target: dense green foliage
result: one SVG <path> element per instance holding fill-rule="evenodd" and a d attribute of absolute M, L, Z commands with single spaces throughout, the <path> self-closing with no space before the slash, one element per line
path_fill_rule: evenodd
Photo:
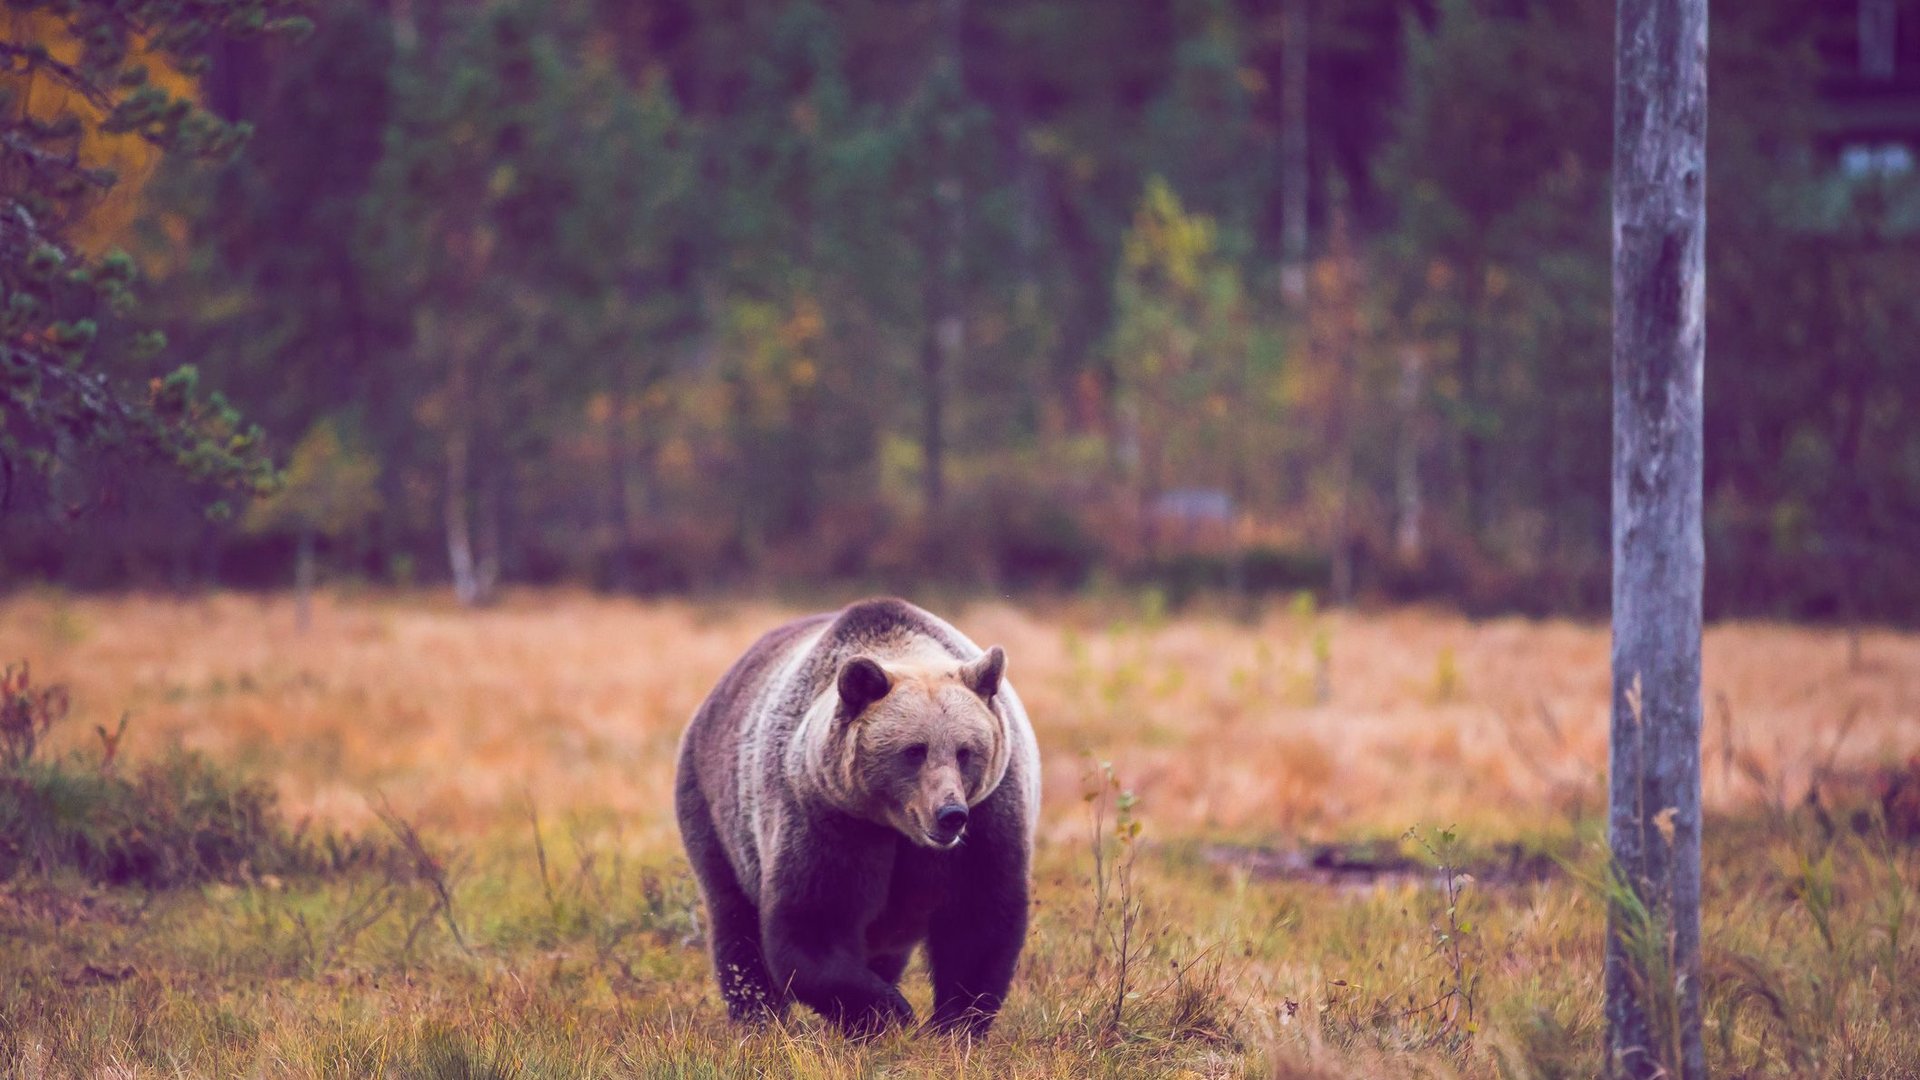
<path fill-rule="evenodd" d="M 259 447 L 260 436 L 219 392 L 203 393 L 193 364 L 155 365 L 166 344 L 165 334 L 129 323 L 137 265 L 123 250 L 94 253 L 74 242 L 83 217 L 119 177 L 98 158 L 102 140 L 137 139 L 178 158 L 201 162 L 227 161 L 245 140 L 248 126 L 214 114 L 154 79 L 150 67 L 160 63 L 191 74 L 203 68 L 207 48 L 217 38 L 291 28 L 286 0 L 196 0 L 187 4 L 147 0 L 11 0 L 5 10 L 12 31 L 0 46 L 0 318 L 0 484 L 8 498 L 22 466 L 51 483 L 56 497 L 83 504 L 96 495 L 70 489 L 75 457 L 110 448 L 164 463 L 196 481 L 253 491 L 266 491 L 273 473 Z"/>
<path fill-rule="evenodd" d="M 1606 597 L 1611 4 L 1400 0 L 1311 5 L 1306 86 L 1308 302 L 1282 301 L 1284 7 L 1206 0 L 1151 5 L 999 0 L 380 3 L 327 4 L 305 40 L 209 37 L 201 114 L 254 133 L 244 153 L 213 170 L 172 164 L 146 186 L 138 252 L 170 341 L 303 464 L 299 490 L 229 526 L 179 513 L 180 481 L 93 465 L 136 490 L 84 544 L 33 508 L 59 509 L 59 483 L 35 486 L 9 520 L 7 571 L 102 583 L 167 576 L 263 585 L 287 581 L 296 545 L 339 570 L 394 580 L 451 578 L 467 600 L 508 581 L 580 580 L 642 590 L 804 578 L 1073 586 L 1111 575 L 1255 587 L 1255 567 L 1308 567 L 1273 584 L 1453 598 L 1477 607 L 1596 608 Z M 1920 430 L 1913 428 L 1917 208 L 1914 173 L 1849 175 L 1837 168 L 1832 83 L 1853 61 L 1853 21 L 1812 0 L 1769 0 L 1714 12 L 1707 456 L 1710 609 L 1890 617 L 1913 610 L 1909 554 L 1920 545 Z M 132 334 L 101 329 L 94 355 L 131 354 Z"/>
<path fill-rule="evenodd" d="M 305 861 L 275 809 L 271 792 L 262 784 L 244 781 L 197 755 L 181 752 L 161 761 L 142 765 L 132 777 L 103 772 L 81 761 L 33 762 L 0 771 L 0 880 L 25 872 L 49 875 L 68 873 L 86 881 L 162 888 L 261 873 L 287 874 L 302 868 Z"/>

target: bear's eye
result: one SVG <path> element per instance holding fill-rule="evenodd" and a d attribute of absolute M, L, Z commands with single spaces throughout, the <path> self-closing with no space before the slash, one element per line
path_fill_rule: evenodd
<path fill-rule="evenodd" d="M 928 747 L 924 744 L 914 744 L 904 749 L 902 755 L 908 762 L 916 764 L 924 761 L 928 752 Z"/>
<path fill-rule="evenodd" d="M 962 770 L 968 766 L 972 753 L 970 749 L 963 747 L 956 750 L 956 760 L 957 764 Z"/>

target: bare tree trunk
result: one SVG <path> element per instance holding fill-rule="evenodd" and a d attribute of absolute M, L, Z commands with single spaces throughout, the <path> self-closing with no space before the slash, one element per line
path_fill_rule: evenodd
<path fill-rule="evenodd" d="M 1610 897 L 1605 978 L 1611 1073 L 1618 1077 L 1705 1077 L 1699 1013 L 1700 787 L 1702 536 L 1702 380 L 1704 360 L 1704 271 L 1707 0 L 1618 0 L 1614 178 L 1613 704 L 1611 734 L 1609 836 L 1620 888 Z"/>
<path fill-rule="evenodd" d="M 923 400 L 923 488 L 928 518 L 936 517 L 945 503 L 945 381 L 962 364 L 965 333 L 960 297 L 964 236 L 964 194 L 959 169 L 960 113 L 964 95 L 962 45 L 965 0 L 941 0 L 939 52 L 933 67 L 939 171 L 934 194 L 939 219 L 930 226 L 933 241 L 929 246 L 927 304 L 928 327 L 922 350 Z"/>
<path fill-rule="evenodd" d="M 1858 56 L 1860 73 L 1867 78 L 1881 80 L 1890 79 L 1895 75 L 1897 35 L 1897 0 L 1860 0 L 1858 15 Z"/>
<path fill-rule="evenodd" d="M 1308 261 L 1308 189 L 1312 175 L 1308 157 L 1308 89 L 1309 23 L 1308 0 L 1281 0 L 1281 235 L 1281 297 L 1300 333 L 1303 367 L 1313 368 L 1313 299 Z M 1337 599 L 1353 582 L 1338 535 L 1346 531 L 1346 497 L 1342 491 L 1339 520 L 1334 523 L 1331 588 Z M 1316 463 L 1304 457 L 1283 463 L 1310 494 Z"/>
<path fill-rule="evenodd" d="M 1485 398 L 1480 328 L 1487 268 L 1485 261 L 1476 250 L 1463 262 L 1462 305 L 1463 316 L 1458 337 L 1459 391 L 1466 413 L 1460 444 L 1463 475 L 1462 494 L 1466 525 L 1469 535 L 1477 544 L 1483 535 L 1489 516 L 1486 441 L 1481 429 L 1481 417 L 1488 409 Z"/>
<path fill-rule="evenodd" d="M 1159 426 L 1159 409 L 1143 402 L 1131 411 L 1132 437 L 1140 471 L 1138 506 L 1141 552 L 1150 564 L 1158 559 L 1161 537 L 1157 517 L 1158 504 L 1163 493 L 1162 467 L 1163 449 L 1162 430 Z"/>
<path fill-rule="evenodd" d="M 1352 536 L 1352 509 L 1355 465 L 1352 426 L 1355 407 L 1359 342 L 1357 261 L 1353 251 L 1342 199 L 1336 194 L 1332 201 L 1326 255 L 1330 273 L 1325 296 L 1321 297 L 1319 322 L 1326 328 L 1328 338 L 1323 353 L 1334 368 L 1326 444 L 1333 457 L 1333 475 L 1336 501 L 1332 531 L 1330 589 L 1333 604 L 1347 607 L 1353 600 L 1355 585 Z"/>
<path fill-rule="evenodd" d="M 482 592 L 476 570 L 471 531 L 471 397 L 467 367 L 468 361 L 459 343 L 453 342 L 449 351 L 448 426 L 446 452 L 446 484 L 444 516 L 450 569 L 456 598 L 462 605 L 473 606 L 482 600 Z M 447 347 L 448 343 L 436 341 L 430 347 Z"/>
<path fill-rule="evenodd" d="M 615 357 L 610 369 L 608 436 L 608 490 L 607 517 L 614 549 L 609 566 L 609 584 L 615 591 L 629 591 L 633 584 L 632 568 L 629 563 L 634 545 L 632 529 L 633 517 L 629 489 L 633 453 L 625 414 L 629 398 L 625 357 Z"/>
<path fill-rule="evenodd" d="M 944 383 L 945 351 L 938 340 L 945 319 L 937 317 L 930 321 L 924 333 L 921 349 L 922 406 L 922 483 L 924 507 L 929 521 L 937 516 L 944 504 Z M 938 289 L 929 287 L 929 308 L 933 307 Z"/>
<path fill-rule="evenodd" d="M 298 532 L 296 555 L 296 565 L 295 624 L 298 631 L 303 633 L 310 628 L 312 619 L 312 603 L 316 577 L 316 540 L 314 526 L 303 523 Z"/>
<path fill-rule="evenodd" d="M 1282 248 L 1281 267 L 1283 299 L 1298 310 L 1305 310 L 1309 299 L 1308 249 L 1309 147 L 1307 124 L 1308 112 L 1309 19 L 1308 0 L 1284 0 L 1281 52 L 1282 129 L 1280 135 L 1280 169 Z"/>
<path fill-rule="evenodd" d="M 1073 183 L 1058 166 L 1045 172 L 1053 223 L 1052 231 L 1067 280 L 1073 283 L 1060 316 L 1057 345 L 1053 359 L 1053 379 L 1069 431 L 1097 430 L 1106 436 L 1116 468 L 1122 455 L 1115 404 L 1115 377 L 1107 357 L 1096 347 L 1113 322 L 1111 281 L 1087 214 L 1075 203 Z"/>
<path fill-rule="evenodd" d="M 496 440 L 489 440 L 489 449 L 497 451 L 486 456 L 477 487 L 476 514 L 474 539 L 475 557 L 474 568 L 475 602 L 483 605 L 493 599 L 501 580 L 505 542 L 505 499 L 506 465 L 501 461 Z"/>
<path fill-rule="evenodd" d="M 469 479 L 467 437 L 463 429 L 450 433 L 447 454 L 445 526 L 450 568 L 456 598 L 462 605 L 471 606 L 479 603 L 481 597 L 471 540 L 468 485 Z"/>
<path fill-rule="evenodd" d="M 1331 553 L 1330 592 L 1332 605 L 1339 607 L 1349 606 L 1354 599 L 1355 575 L 1353 554 L 1351 510 L 1353 478 L 1353 463 L 1350 447 L 1336 447 L 1335 473 L 1336 503 L 1333 526 L 1334 540 Z"/>
<path fill-rule="evenodd" d="M 1422 446 L 1421 405 L 1425 395 L 1425 356 L 1421 346 L 1407 345 L 1402 349 L 1398 397 L 1400 420 L 1395 468 L 1396 478 L 1396 554 L 1402 563 L 1411 566 L 1421 562 L 1424 550 L 1422 492 L 1419 475 Z"/>

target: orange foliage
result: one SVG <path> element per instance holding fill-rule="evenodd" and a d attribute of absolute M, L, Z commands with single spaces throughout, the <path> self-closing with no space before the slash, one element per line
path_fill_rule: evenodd
<path fill-rule="evenodd" d="M 136 135 L 100 133 L 96 128 L 102 111 L 79 94 L 47 77 L 0 76 L 18 95 L 29 115 L 47 120 L 71 113 L 81 117 L 85 128 L 79 155 L 86 167 L 112 169 L 119 181 L 95 200 L 72 234 L 83 250 L 96 251 L 127 243 L 127 232 L 144 211 L 144 190 L 160 161 L 160 151 Z M 38 12 L 10 11 L 0 14 L 7 41 L 44 45 L 55 60 L 71 63 L 77 60 L 80 48 L 58 19 Z M 136 49 L 133 62 L 146 67 L 150 83 L 175 96 L 198 100 L 197 81 L 177 70 L 161 56 Z"/>

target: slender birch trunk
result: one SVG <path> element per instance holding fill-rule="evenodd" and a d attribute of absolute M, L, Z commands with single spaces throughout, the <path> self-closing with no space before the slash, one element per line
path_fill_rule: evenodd
<path fill-rule="evenodd" d="M 478 604 L 482 599 L 472 542 L 471 511 L 472 465 L 471 457 L 472 407 L 468 359 L 460 342 L 430 340 L 429 347 L 449 347 L 448 409 L 445 460 L 446 465 L 444 519 L 450 571 L 457 601 L 466 607 Z"/>

